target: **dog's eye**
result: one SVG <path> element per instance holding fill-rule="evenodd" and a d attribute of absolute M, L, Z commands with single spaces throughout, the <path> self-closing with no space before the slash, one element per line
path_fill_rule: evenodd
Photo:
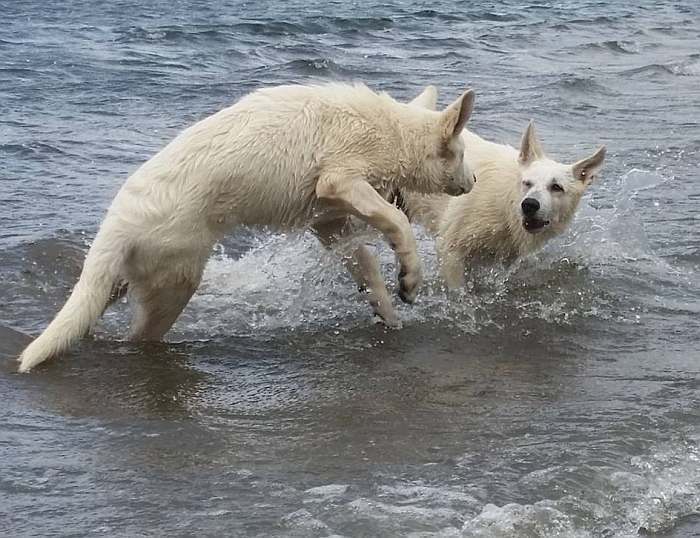
<path fill-rule="evenodd" d="M 525 187 L 529 189 L 532 188 L 533 184 L 531 181 L 524 181 L 523 184 Z"/>
<path fill-rule="evenodd" d="M 563 187 L 559 184 L 555 183 L 553 183 L 550 188 L 553 192 L 564 192 L 564 191 Z"/>

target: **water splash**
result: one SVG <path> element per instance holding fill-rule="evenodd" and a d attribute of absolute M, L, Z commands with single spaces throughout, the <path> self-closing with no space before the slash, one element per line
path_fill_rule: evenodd
<path fill-rule="evenodd" d="M 634 199 L 641 192 L 655 187 L 665 179 L 657 173 L 634 169 L 605 184 L 606 193 L 616 192 L 614 204 L 597 204 L 585 199 L 568 232 L 553 241 L 541 252 L 523 259 L 509 267 L 498 265 L 472 269 L 466 289 L 448 293 L 439 278 L 434 239 L 420 228 L 415 228 L 419 251 L 425 267 L 426 283 L 416 304 L 407 307 L 396 300 L 395 305 L 405 324 L 435 322 L 468 333 L 478 332 L 494 326 L 505 326 L 516 320 L 542 320 L 551 324 L 568 325 L 582 318 L 612 319 L 630 323 L 638 323 L 644 297 L 627 289 L 631 283 L 660 281 L 665 284 L 678 284 L 678 271 L 652 252 L 635 210 Z M 337 253 L 325 250 L 311 233 L 256 235 L 252 247 L 239 257 L 229 257 L 221 246 L 207 265 L 201 287 L 175 328 L 175 333 L 186 338 L 227 334 L 269 336 L 280 330 L 314 331 L 324 327 L 336 327 L 344 331 L 371 322 L 371 311 L 347 273 Z M 395 297 L 396 262 L 393 253 L 379 237 L 368 235 L 355 240 L 376 244 L 386 282 Z"/>
<path fill-rule="evenodd" d="M 377 234 L 366 233 L 352 241 L 376 246 L 384 277 L 404 325 L 436 324 L 457 332 L 473 334 L 508 327 L 527 332 L 536 321 L 559 326 L 570 326 L 584 319 L 607 320 L 628 324 L 640 324 L 648 313 L 667 306 L 695 313 L 699 307 L 686 291 L 696 285 L 696 275 L 692 269 L 678 267 L 653 252 L 637 212 L 637 197 L 652 196 L 655 188 L 667 180 L 658 172 L 633 169 L 592 189 L 592 195 L 585 198 L 569 230 L 537 253 L 508 266 L 498 265 L 471 268 L 466 288 L 448 293 L 439 277 L 434 238 L 418 227 L 414 228 L 426 280 L 415 305 L 405 305 L 398 300 L 395 283 L 397 270 L 394 254 Z M 325 250 L 311 233 L 269 234 L 249 229 L 216 248 L 206 268 L 202 284 L 168 337 L 173 340 L 206 340 L 219 336 L 250 336 L 263 339 L 274 338 L 280 331 L 305 332 L 332 330 L 341 332 L 366 327 L 373 322 L 371 310 L 339 259 L 347 244 L 337 251 Z M 50 256 L 32 261 L 36 268 L 16 282 L 17 292 L 26 296 L 28 287 L 55 290 L 58 297 L 76 281 L 77 269 L 53 276 L 42 273 L 43 264 L 54 267 L 51 255 L 62 259 L 64 250 L 76 250 L 71 244 L 49 249 Z M 109 309 L 102 324 L 109 334 L 123 334 L 129 318 L 125 308 Z M 669 290 L 660 300 L 659 288 Z"/>

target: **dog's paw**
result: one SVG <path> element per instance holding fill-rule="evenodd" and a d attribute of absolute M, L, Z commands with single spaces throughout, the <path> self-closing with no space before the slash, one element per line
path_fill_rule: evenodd
<path fill-rule="evenodd" d="M 403 328 L 402 322 L 395 316 L 392 318 L 385 318 L 378 314 L 374 312 L 373 319 L 374 323 L 378 325 L 382 325 L 389 329 L 395 330 L 399 330 Z"/>
<path fill-rule="evenodd" d="M 376 323 L 380 323 L 390 328 L 401 328 L 401 323 L 394 309 L 391 298 L 383 284 L 377 291 L 367 291 L 369 299 L 374 315 L 374 319 Z"/>
<path fill-rule="evenodd" d="M 402 268 L 398 276 L 399 278 L 399 296 L 403 302 L 411 304 L 415 301 L 418 291 L 422 282 L 422 272 L 419 265 L 416 270 L 411 272 L 407 272 Z"/>
<path fill-rule="evenodd" d="M 394 329 L 402 329 L 402 324 L 400 320 L 393 309 L 394 308 L 383 308 L 381 309 L 376 309 L 374 313 L 376 322 L 384 325 L 389 328 Z"/>

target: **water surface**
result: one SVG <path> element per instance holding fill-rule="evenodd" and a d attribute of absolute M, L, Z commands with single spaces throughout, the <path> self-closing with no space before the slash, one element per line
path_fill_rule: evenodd
<path fill-rule="evenodd" d="M 700 194 L 700 8 L 696 2 L 449 2 L 136 2 L 120 0 L 107 3 L 0 1 L 0 268 L 0 512 L 7 535 L 212 536 L 438 536 L 627 537 L 643 533 L 677 537 L 700 536 L 700 472 L 698 399 L 700 359 L 700 241 L 698 233 Z M 29 335 L 42 330 L 66 298 L 107 205 L 128 174 L 186 126 L 258 87 L 291 82 L 357 79 L 406 99 L 431 83 L 439 86 L 443 105 L 471 85 L 479 92 L 471 127 L 487 138 L 516 144 L 528 120 L 534 117 L 548 153 L 567 163 L 586 156 L 604 142 L 610 151 L 603 175 L 585 199 L 569 233 L 513 267 L 477 271 L 468 290 L 448 298 L 436 280 L 433 241 L 416 229 L 429 278 L 417 305 L 398 307 L 406 328 L 392 332 L 374 324 L 341 264 L 308 234 L 244 230 L 226 239 L 214 252 L 201 287 L 163 345 L 134 345 L 123 341 L 129 305 L 121 304 L 107 314 L 93 338 L 29 375 L 16 375 L 14 357 Z M 393 287 L 395 268 L 391 253 L 380 243 L 384 272 Z"/>

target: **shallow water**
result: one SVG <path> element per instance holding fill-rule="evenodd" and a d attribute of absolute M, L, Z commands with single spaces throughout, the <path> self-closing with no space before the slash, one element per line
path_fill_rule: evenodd
<path fill-rule="evenodd" d="M 0 333 L 0 513 L 7 535 L 331 536 L 624 537 L 642 533 L 677 537 L 700 536 L 700 419 L 698 411 L 700 356 L 700 240 L 697 232 L 700 197 L 700 7 L 693 1 L 636 4 L 568 0 L 548 8 L 541 2 L 264 3 L 141 3 L 122 0 L 103 5 L 0 1 L 5 20 L 0 30 Z M 108 203 L 127 175 L 186 125 L 264 84 L 359 79 L 404 99 L 417 94 L 426 83 L 438 84 L 444 104 L 468 84 L 479 92 L 471 128 L 489 138 L 515 144 L 530 117 L 535 119 L 547 150 L 562 162 L 579 159 L 604 142 L 610 151 L 604 174 L 585 199 L 570 231 L 536 255 L 510 267 L 475 271 L 467 291 L 448 297 L 431 276 L 415 306 L 398 305 L 405 329 L 391 332 L 374 323 L 339 262 L 308 234 L 242 230 L 216 248 L 201 287 L 163 345 L 134 345 L 121 341 L 128 317 L 125 303 L 109 311 L 92 339 L 29 375 L 15 375 L 14 357 L 29 335 L 41 330 L 66 298 Z M 416 229 L 428 275 L 435 275 L 435 256 L 431 239 Z M 380 244 L 384 271 L 393 286 L 395 267 L 391 253 Z"/>

